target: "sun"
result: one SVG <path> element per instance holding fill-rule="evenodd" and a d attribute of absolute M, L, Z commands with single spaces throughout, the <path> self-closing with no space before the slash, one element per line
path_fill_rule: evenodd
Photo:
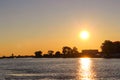
<path fill-rule="evenodd" d="M 80 34 L 80 38 L 85 40 L 89 38 L 89 32 L 87 31 L 82 31 Z"/>

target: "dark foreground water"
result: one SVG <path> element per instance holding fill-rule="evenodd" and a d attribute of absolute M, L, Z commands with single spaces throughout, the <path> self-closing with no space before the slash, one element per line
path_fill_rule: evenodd
<path fill-rule="evenodd" d="M 94 58 L 96 59 L 84 58 L 41 58 L 30 58 L 24 59 L 26 58 L 21 58 L 19 59 L 0 59 L 0 80 L 120 80 L 120 59 L 100 59 Z"/>

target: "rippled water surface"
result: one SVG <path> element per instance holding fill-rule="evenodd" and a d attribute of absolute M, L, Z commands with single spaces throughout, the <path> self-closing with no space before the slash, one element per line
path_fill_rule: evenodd
<path fill-rule="evenodd" d="M 110 59 L 94 58 L 90 59 L 92 58 L 20 58 L 18 59 L 0 59 L 0 80 L 120 80 L 120 59 Z"/>

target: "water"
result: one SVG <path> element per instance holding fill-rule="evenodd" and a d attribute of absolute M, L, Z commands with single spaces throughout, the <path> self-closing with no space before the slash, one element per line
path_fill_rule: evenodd
<path fill-rule="evenodd" d="M 91 58 L 41 58 L 20 58 L 16 59 L 0 59 L 0 80 L 120 80 L 120 59 L 109 59 L 95 58 L 89 59 Z"/>

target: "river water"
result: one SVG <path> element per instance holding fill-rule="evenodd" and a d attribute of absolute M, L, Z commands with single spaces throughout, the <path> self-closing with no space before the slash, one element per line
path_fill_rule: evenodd
<path fill-rule="evenodd" d="M 14 59 L 0 59 L 0 80 L 120 80 L 120 59 L 112 59 L 94 58 L 16 58 Z"/>

